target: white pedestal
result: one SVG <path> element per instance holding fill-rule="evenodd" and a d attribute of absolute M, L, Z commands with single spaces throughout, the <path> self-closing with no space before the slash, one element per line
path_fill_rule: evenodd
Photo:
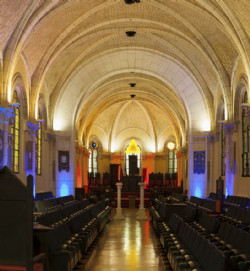
<path fill-rule="evenodd" d="M 144 203 L 144 189 L 145 183 L 141 182 L 143 183 L 139 183 L 140 187 L 140 207 L 138 213 L 137 211 L 138 218 L 137 216 L 137 220 L 148 220 L 148 218 L 145 212 Z"/>
<path fill-rule="evenodd" d="M 125 218 L 122 213 L 121 202 L 121 186 L 124 184 L 120 183 L 116 183 L 117 187 L 117 203 L 116 214 L 114 218 L 114 220 L 124 220 Z"/>

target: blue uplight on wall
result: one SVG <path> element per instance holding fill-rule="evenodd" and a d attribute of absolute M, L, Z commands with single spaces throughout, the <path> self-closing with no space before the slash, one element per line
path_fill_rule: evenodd
<path fill-rule="evenodd" d="M 225 197 L 229 196 L 228 195 L 228 190 L 226 186 L 226 188 Z"/>
<path fill-rule="evenodd" d="M 197 187 L 195 191 L 195 196 L 201 198 L 201 191 L 199 187 Z"/>
<path fill-rule="evenodd" d="M 35 189 L 35 180 L 33 180 L 33 196 L 35 197 L 36 192 Z"/>
<path fill-rule="evenodd" d="M 69 189 L 67 185 L 66 184 L 62 184 L 60 190 L 60 197 L 66 196 L 69 195 Z"/>

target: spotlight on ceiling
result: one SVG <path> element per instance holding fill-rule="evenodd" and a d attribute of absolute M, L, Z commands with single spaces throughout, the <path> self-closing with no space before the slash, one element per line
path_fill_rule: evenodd
<path fill-rule="evenodd" d="M 125 2 L 125 4 L 129 4 L 140 3 L 140 0 L 124 0 Z"/>
<path fill-rule="evenodd" d="M 137 95 L 132 94 L 131 96 L 130 94 L 131 98 L 133 98 Z"/>
<path fill-rule="evenodd" d="M 131 88 L 132 87 L 135 87 L 137 85 L 134 83 L 130 83 Z"/>
<path fill-rule="evenodd" d="M 128 37 L 134 37 L 136 33 L 135 31 L 129 31 L 125 32 Z"/>

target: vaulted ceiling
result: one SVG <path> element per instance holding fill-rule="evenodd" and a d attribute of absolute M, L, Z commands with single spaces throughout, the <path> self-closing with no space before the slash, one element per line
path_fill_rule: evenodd
<path fill-rule="evenodd" d="M 45 86 L 48 99 L 47 104 L 50 117 L 49 123 L 51 128 L 66 131 L 76 126 L 77 136 L 86 140 L 94 124 L 98 122 L 102 113 L 110 108 L 117 108 L 131 101 L 130 94 L 136 94 L 134 100 L 149 112 L 153 108 L 158 107 L 166 120 L 166 125 L 169 121 L 177 135 L 185 139 L 190 128 L 196 135 L 215 128 L 214 98 L 219 90 L 223 93 L 229 120 L 232 116 L 232 92 L 231 79 L 239 57 L 245 69 L 249 74 L 249 47 L 250 25 L 249 21 L 250 3 L 246 1 L 222 0 L 142 0 L 138 3 L 126 5 L 124 0 L 77 0 L 73 1 L 51 0 L 19 1 L 3 1 L 1 8 L 4 17 L 0 39 L 2 53 L 4 82 L 1 99 L 9 95 L 11 79 L 14 75 L 15 66 L 21 56 L 25 65 L 30 82 L 29 100 L 30 104 L 29 118 L 35 118 L 34 109 L 41 91 Z M 160 133 L 159 124 L 153 121 L 153 133 Z M 128 37 L 124 32 L 135 31 L 135 37 Z M 133 89 L 129 83 L 137 83 Z"/>

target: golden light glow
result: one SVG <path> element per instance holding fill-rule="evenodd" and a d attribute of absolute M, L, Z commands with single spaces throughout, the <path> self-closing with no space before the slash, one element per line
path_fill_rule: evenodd
<path fill-rule="evenodd" d="M 137 153 L 141 153 L 141 152 L 134 139 L 132 139 L 128 147 L 125 152 L 126 153 L 135 153 L 133 154 Z"/>
<path fill-rule="evenodd" d="M 175 143 L 173 142 L 168 142 L 167 146 L 169 150 L 171 150 L 172 151 L 175 147 Z"/>

